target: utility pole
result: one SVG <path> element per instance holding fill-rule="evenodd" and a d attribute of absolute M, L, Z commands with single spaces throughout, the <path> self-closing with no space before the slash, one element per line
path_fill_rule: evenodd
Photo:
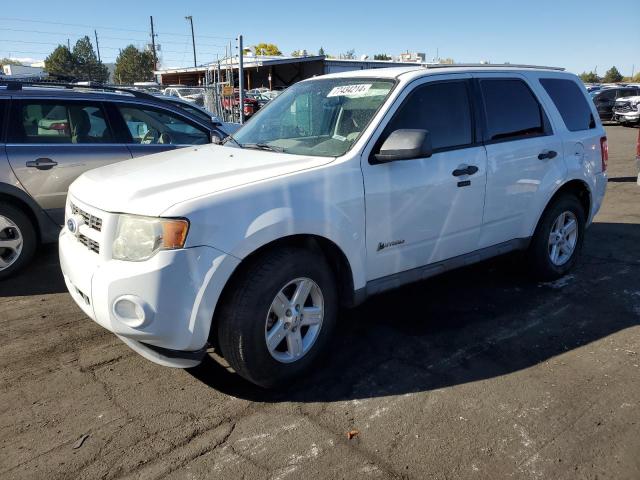
<path fill-rule="evenodd" d="M 243 35 L 238 35 L 239 51 L 239 107 L 239 111 L 240 123 L 243 124 L 244 122 L 244 79 L 243 56 Z"/>
<path fill-rule="evenodd" d="M 96 48 L 97 52 L 98 62 L 101 62 L 101 60 L 99 46 L 97 31 L 98 30 L 94 30 L 95 39 L 96 43 Z"/>
<path fill-rule="evenodd" d="M 153 18 L 151 15 L 150 17 L 151 39 L 154 67 L 153 66 L 154 72 L 157 68 L 157 59 L 155 41 L 155 36 Z"/>
<path fill-rule="evenodd" d="M 70 41 L 68 37 L 67 42 L 68 51 L 69 50 L 71 50 L 70 45 Z"/>
<path fill-rule="evenodd" d="M 189 21 L 190 23 L 191 29 L 192 43 L 193 49 L 194 67 L 197 67 L 196 55 L 195 38 L 194 33 L 193 20 L 192 16 L 185 16 L 185 19 Z"/>

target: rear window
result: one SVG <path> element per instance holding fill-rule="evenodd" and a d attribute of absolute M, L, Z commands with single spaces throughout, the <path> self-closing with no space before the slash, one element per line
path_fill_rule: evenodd
<path fill-rule="evenodd" d="M 595 128 L 596 124 L 591 110 L 587 101 L 579 87 L 574 81 L 562 79 L 540 79 L 540 83 L 549 95 L 560 113 L 565 124 L 568 130 L 573 131 L 580 131 Z"/>
<path fill-rule="evenodd" d="M 486 114 L 488 140 L 495 141 L 515 140 L 538 136 L 545 135 L 549 128 L 545 114 L 537 100 L 524 81 L 516 79 L 487 79 L 480 82 Z"/>

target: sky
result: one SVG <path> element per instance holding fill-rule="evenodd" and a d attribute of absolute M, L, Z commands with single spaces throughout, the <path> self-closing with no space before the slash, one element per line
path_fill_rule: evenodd
<path fill-rule="evenodd" d="M 381 53 L 396 55 L 407 50 L 426 53 L 427 58 L 451 58 L 460 63 L 487 61 L 560 66 L 577 73 L 596 69 L 601 75 L 614 64 L 624 75 L 640 72 L 640 0 L 616 0 L 613 4 L 592 0 L 482 1 L 452 0 L 435 2 L 426 0 L 366 1 L 327 0 L 311 2 L 283 0 L 271 2 L 249 0 L 225 2 L 183 0 L 176 2 L 108 0 L 103 2 L 68 0 L 58 2 L 31 0 L 27 2 L 6 2 L 0 10 L 0 56 L 41 60 L 59 43 L 74 42 L 81 36 L 89 35 L 93 42 L 97 30 L 102 61 L 113 62 L 120 49 L 131 43 L 142 48 L 149 40 L 149 15 L 153 15 L 162 64 L 166 67 L 184 67 L 193 65 L 190 28 L 185 16 L 193 16 L 198 64 L 205 63 L 225 55 L 225 46 L 232 42 L 235 50 L 235 38 L 242 33 L 246 46 L 261 42 L 275 43 L 285 55 L 302 48 L 315 55 L 320 47 L 335 57 L 354 48 L 357 56 Z"/>

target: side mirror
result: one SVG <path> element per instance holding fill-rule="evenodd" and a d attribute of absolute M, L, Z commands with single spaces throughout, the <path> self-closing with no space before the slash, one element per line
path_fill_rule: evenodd
<path fill-rule="evenodd" d="M 429 157 L 433 154 L 430 133 L 428 130 L 416 129 L 400 129 L 392 132 L 387 138 L 382 145 L 379 152 L 373 155 L 377 163 L 386 163 L 401 160 L 406 160 Z"/>

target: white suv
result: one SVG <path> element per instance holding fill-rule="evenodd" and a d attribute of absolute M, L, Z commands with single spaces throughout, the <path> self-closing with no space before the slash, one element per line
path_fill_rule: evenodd
<path fill-rule="evenodd" d="M 606 188 L 607 143 L 604 130 L 579 78 L 556 69 L 506 66 L 449 66 L 445 68 L 396 68 L 344 73 L 302 81 L 287 89 L 223 145 L 199 146 L 115 164 L 87 172 L 71 185 L 66 211 L 66 226 L 60 236 L 60 260 L 68 290 L 86 314 L 148 359 L 167 366 L 190 367 L 199 364 L 209 343 L 215 346 L 239 375 L 264 387 L 282 384 L 309 367 L 328 344 L 340 306 L 356 305 L 370 295 L 514 250 L 525 250 L 528 262 L 539 279 L 555 279 L 574 267 L 588 226 L 600 207 Z"/>

